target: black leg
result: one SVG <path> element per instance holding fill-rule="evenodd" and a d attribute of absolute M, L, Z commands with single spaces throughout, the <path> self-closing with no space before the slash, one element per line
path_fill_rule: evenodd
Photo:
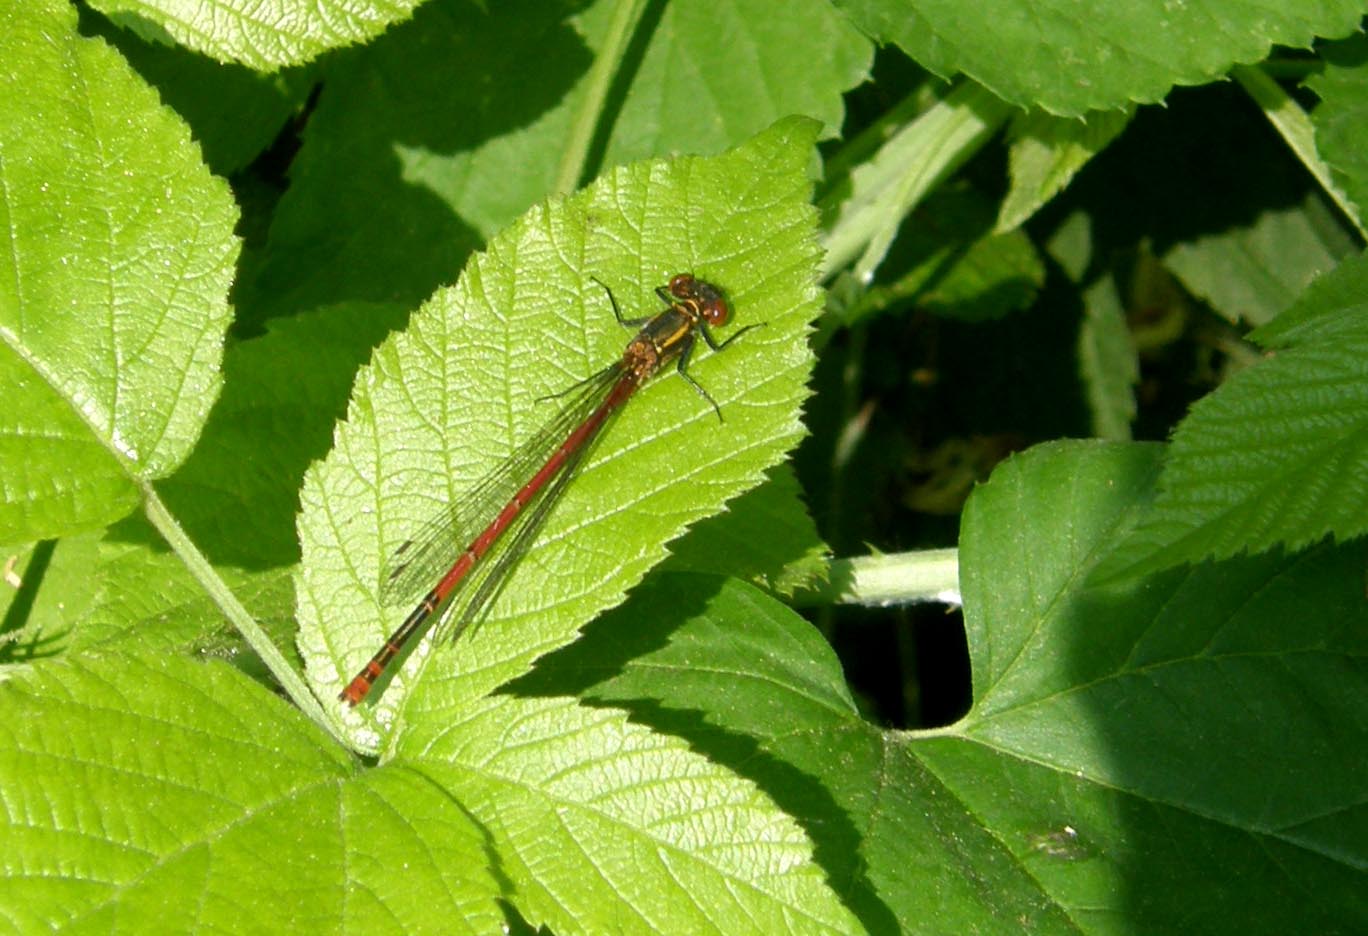
<path fill-rule="evenodd" d="M 765 326 L 768 323 L 754 323 L 741 328 L 720 343 L 716 341 L 709 328 L 707 322 L 700 319 L 698 324 L 705 340 L 712 351 L 716 352 L 722 350 L 742 335 L 751 330 Z"/>
<path fill-rule="evenodd" d="M 609 287 L 596 277 L 591 275 L 591 279 L 603 288 L 607 294 L 613 310 L 615 317 L 620 325 L 630 328 L 637 328 L 647 323 L 651 318 L 650 316 L 632 319 L 624 319 L 617 303 L 614 295 Z"/>
<path fill-rule="evenodd" d="M 718 404 L 704 388 L 687 373 L 687 366 L 694 346 L 691 338 L 690 338 L 685 341 L 683 349 L 678 357 L 677 370 L 679 376 L 683 379 L 714 408 L 720 422 L 725 421 Z"/>

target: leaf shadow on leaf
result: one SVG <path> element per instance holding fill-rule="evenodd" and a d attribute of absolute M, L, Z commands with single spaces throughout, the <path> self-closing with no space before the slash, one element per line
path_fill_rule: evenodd
<path fill-rule="evenodd" d="M 1089 584 L 1087 573 L 1152 488 L 1157 449 L 1074 443 L 1041 447 L 1012 462 L 984 488 L 967 517 L 962 547 L 971 645 L 976 641 L 974 709 L 959 731 L 968 744 L 927 746 L 921 756 L 1030 874 L 1043 897 L 1058 906 L 1077 905 L 1101 875 L 1111 877 L 1107 902 L 1141 932 L 1227 932 L 1233 921 L 1255 924 L 1255 932 L 1344 931 L 1349 902 L 1327 898 L 1310 908 L 1296 893 L 1348 894 L 1363 851 L 1344 830 L 1360 799 L 1365 762 L 1362 656 L 1368 608 L 1363 599 L 1364 544 L 1203 563 L 1105 587 Z"/>
<path fill-rule="evenodd" d="M 356 372 L 391 330 L 403 327 L 409 312 L 399 306 L 355 303 L 318 309 L 274 325 L 265 335 L 237 343 L 225 356 L 223 390 L 211 410 L 198 443 L 177 471 L 158 485 L 159 494 L 200 549 L 214 563 L 249 570 L 285 569 L 300 560 L 294 523 L 304 471 L 332 447 L 335 422 L 344 416 Z M 163 539 L 138 514 L 111 527 L 109 541 L 142 544 L 160 552 L 166 548 Z"/>
<path fill-rule="evenodd" d="M 649 0 L 633 29 L 631 40 L 617 66 L 615 74 L 606 94 L 603 108 L 585 156 L 584 168 L 586 177 L 592 178 L 601 167 L 614 129 L 622 112 L 628 94 L 633 86 L 667 5 L 666 0 Z"/>
<path fill-rule="evenodd" d="M 687 741 L 693 750 L 749 779 L 798 822 L 814 845 L 814 862 L 824 870 L 831 885 L 871 933 L 898 932 L 901 926 L 867 877 L 859 830 L 822 781 L 767 752 L 755 737 L 710 723 L 707 711 L 673 706 L 649 698 L 595 697 L 594 688 L 611 684 L 632 662 L 667 647 L 678 629 L 703 613 L 728 580 L 721 576 L 667 572 L 647 579 L 623 604 L 586 625 L 578 641 L 538 661 L 531 672 L 505 685 L 500 692 L 527 697 L 579 696 L 584 703 L 626 710 L 634 722 Z M 684 581 L 701 587 L 669 588 L 666 614 L 654 586 L 663 580 Z"/>
<path fill-rule="evenodd" d="M 35 546 L 23 574 L 23 582 L 15 592 L 0 622 L 0 635 L 5 636 L 0 646 L 0 663 L 6 664 L 18 661 L 26 661 L 46 656 L 44 645 L 56 642 L 56 637 L 39 633 L 34 637 L 26 640 L 22 630 L 28 625 L 35 601 L 56 547 L 56 540 L 45 540 Z"/>
<path fill-rule="evenodd" d="M 163 102 L 188 123 L 213 173 L 229 178 L 259 159 L 258 169 L 273 164 L 272 143 L 293 143 L 293 137 L 281 133 L 315 87 L 316 64 L 294 67 L 267 74 L 238 63 L 220 61 L 176 43 L 161 27 L 133 11 L 112 12 L 109 17 L 85 4 L 78 9 L 80 33 L 87 37 L 99 37 L 117 49 L 142 79 L 156 88 Z M 118 20 L 131 20 L 135 24 L 126 29 Z"/>
<path fill-rule="evenodd" d="M 454 282 L 467 255 L 484 245 L 491 228 L 510 220 L 547 191 L 554 169 L 542 151 L 543 163 L 526 162 L 481 190 L 470 190 L 469 179 L 499 156 L 528 159 L 506 149 L 521 133 L 533 136 L 588 71 L 593 57 L 569 22 L 582 0 L 546 3 L 533 0 L 487 5 L 483 12 L 460 0 L 421 4 L 410 21 L 395 27 L 374 43 L 339 54 L 331 66 L 291 173 L 291 185 L 272 221 L 270 245 L 251 257 L 234 293 L 240 321 L 252 322 L 319 303 L 356 300 L 418 304 L 442 284 Z M 536 68 L 528 68 L 529 47 L 536 50 Z"/>
<path fill-rule="evenodd" d="M 442 783 L 425 772 L 420 761 L 406 763 L 403 769 L 406 774 L 416 778 L 463 815 L 479 833 L 481 849 L 485 857 L 485 866 L 504 896 L 497 901 L 507 924 L 505 932 L 514 933 L 535 931 L 522 917 L 508 899 L 517 892 L 517 887 L 505 869 L 498 843 L 486 824 Z"/>

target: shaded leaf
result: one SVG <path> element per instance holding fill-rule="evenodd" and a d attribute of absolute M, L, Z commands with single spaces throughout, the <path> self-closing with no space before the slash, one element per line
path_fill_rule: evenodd
<path fill-rule="evenodd" d="M 1288 314 L 1298 324 L 1292 333 L 1274 322 L 1264 340 L 1282 334 L 1279 352 L 1236 375 L 1196 404 L 1175 433 L 1155 502 L 1096 572 L 1101 576 L 1135 575 L 1180 563 L 1268 550 L 1280 545 L 1298 550 L 1330 534 L 1343 539 L 1363 534 L 1368 527 L 1361 505 L 1368 499 L 1368 321 L 1363 316 L 1362 297 L 1368 286 L 1368 261 L 1361 257 L 1346 263 L 1313 286 Z"/>
<path fill-rule="evenodd" d="M 868 283 L 886 256 L 906 218 L 921 201 L 990 139 L 1007 117 L 1009 109 L 993 94 L 967 83 L 899 127 L 890 128 L 888 138 L 873 156 L 856 166 L 823 196 L 824 270 L 829 274 L 849 266 L 858 283 Z"/>
<path fill-rule="evenodd" d="M 1262 326 L 1290 305 L 1314 278 L 1334 268 L 1340 260 L 1358 251 L 1352 237 L 1340 227 L 1322 197 L 1314 191 L 1291 206 L 1266 208 L 1248 223 L 1239 224 L 1177 244 L 1162 259 L 1190 292 L 1204 300 L 1230 321 Z"/>
<path fill-rule="evenodd" d="M 1009 156 L 1011 187 L 1000 207 L 996 230 L 1001 233 L 1019 227 L 1053 197 L 1065 188 L 1075 175 L 1128 125 L 1133 112 L 1127 111 L 1089 113 L 1084 120 L 1055 117 L 1040 111 L 1033 111 L 1013 121 L 1011 128 L 1012 141 Z"/>
<path fill-rule="evenodd" d="M 295 628 L 291 576 L 299 555 L 293 520 L 298 510 L 298 489 L 307 465 L 327 452 L 334 421 L 344 413 L 355 371 L 386 331 L 406 319 L 398 309 L 371 307 L 333 307 L 273 323 L 267 334 L 230 346 L 224 360 L 225 389 L 209 416 L 197 448 L 175 474 L 158 484 L 158 491 L 183 526 L 279 647 L 291 648 Z M 3 658 L 15 663 L 77 650 L 123 646 L 171 652 L 211 652 L 234 656 L 240 645 L 202 587 L 145 521 L 134 516 L 98 536 L 64 537 L 39 568 L 21 553 L 13 568 L 24 584 L 20 590 L 0 589 L 0 613 L 12 634 L 0 649 Z M 32 590 L 37 602 L 27 610 L 18 605 L 25 590 Z M 244 655 L 238 663 L 251 670 L 255 661 Z"/>
<path fill-rule="evenodd" d="M 1130 426 L 1136 414 L 1135 386 L 1139 381 L 1140 374 L 1137 350 L 1128 328 L 1124 309 L 1113 278 L 1105 277 L 1084 290 L 1085 316 L 1079 336 L 1079 352 L 1080 368 L 1092 416 L 1093 432 L 1097 437 L 1122 442 L 1131 438 Z"/>
<path fill-rule="evenodd" d="M 317 77 L 314 69 L 294 69 L 274 74 L 263 74 L 245 66 L 226 64 L 192 53 L 179 46 L 169 47 L 115 26 L 97 13 L 83 17 L 82 24 L 114 45 L 139 75 L 156 89 L 162 100 L 183 118 L 203 150 L 204 160 L 216 175 L 229 176 L 240 172 L 269 148 L 289 119 L 303 107 Z"/>
<path fill-rule="evenodd" d="M 397 764 L 409 765 L 442 783 L 489 830 L 501 871 L 511 879 L 523 916 L 561 932 L 820 933 L 857 932 L 859 928 L 825 884 L 821 870 L 811 862 L 811 846 L 797 824 L 754 786 L 686 748 L 683 742 L 628 723 L 623 712 L 587 709 L 568 699 L 534 700 L 492 695 L 469 706 L 457 721 L 406 735 L 399 746 Z"/>
<path fill-rule="evenodd" d="M 699 576 L 660 577 L 510 688 L 520 694 L 584 693 L 632 711 L 636 720 L 685 737 L 697 749 L 750 777 L 804 824 L 832 881 L 871 933 L 933 928 L 950 932 L 1111 932 L 1116 919 L 1148 932 L 1356 931 L 1368 920 L 1361 887 L 1366 848 L 1355 817 L 1368 758 L 1368 689 L 1361 667 L 1368 613 L 1361 595 L 1365 548 L 1319 549 L 1301 558 L 1265 557 L 1212 564 L 1111 589 L 1089 587 L 1088 573 L 1132 511 L 1146 500 L 1158 470 L 1159 446 L 1060 442 L 1009 459 L 972 497 L 964 519 L 961 571 L 974 686 L 974 708 L 957 724 L 925 732 L 886 730 L 861 719 L 830 649 L 811 626 L 752 588 Z M 1320 894 L 1315 902 L 1287 900 L 1287 894 Z"/>
<path fill-rule="evenodd" d="M 599 2 L 570 17 L 567 4 L 525 0 L 479 5 L 463 0 L 434 0 L 415 12 L 415 17 L 366 48 L 332 62 L 265 248 L 237 293 L 248 317 L 257 318 L 343 300 L 395 301 L 415 305 L 455 278 L 467 256 L 551 191 L 613 3 Z M 590 169 L 671 152 L 715 155 L 790 114 L 814 115 L 834 133 L 844 114 L 841 94 L 865 77 L 871 46 L 824 0 L 788 2 L 783 16 L 773 16 L 767 0 L 748 0 L 721 8 L 707 0 L 678 0 L 649 6 L 621 77 L 626 89 Z"/>
<path fill-rule="evenodd" d="M 1321 103 L 1310 114 L 1316 129 L 1316 144 L 1321 156 L 1330 166 L 1333 176 L 1357 208 L 1361 218 L 1368 209 L 1368 139 L 1365 135 L 1365 120 L 1368 115 L 1368 41 L 1361 34 L 1336 43 L 1327 43 L 1323 48 L 1325 70 L 1308 78 L 1305 84 L 1321 98 Z"/>
<path fill-rule="evenodd" d="M 729 503 L 724 513 L 700 522 L 689 533 L 669 546 L 671 555 L 664 567 L 673 570 L 710 571 L 748 580 L 775 593 L 787 596 L 825 576 L 827 549 L 803 501 L 797 477 L 789 464 L 782 464 L 770 472 L 765 483 Z"/>

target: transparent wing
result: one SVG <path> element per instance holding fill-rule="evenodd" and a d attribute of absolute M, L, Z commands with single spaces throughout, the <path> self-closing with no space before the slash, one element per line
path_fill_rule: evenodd
<path fill-rule="evenodd" d="M 589 416 L 621 373 L 620 363 L 614 363 L 567 390 L 559 410 L 504 461 L 479 480 L 472 488 L 422 526 L 391 555 L 380 594 L 385 605 L 405 605 L 415 603 L 438 582 L 480 533 L 486 529 L 535 472 L 543 466 L 568 435 Z M 529 515 L 538 513 L 538 504 L 547 503 L 549 491 L 543 490 L 536 504 L 529 505 L 501 539 L 516 540 Z M 583 445 L 548 488 L 558 491 L 593 439 Z"/>
<path fill-rule="evenodd" d="M 464 597 L 456 599 L 449 614 L 440 624 L 443 639 L 454 643 L 467 630 L 474 630 L 483 621 L 488 610 L 509 580 L 509 572 L 528 550 L 545 521 L 559 501 L 565 487 L 572 481 L 585 457 L 611 419 L 611 414 L 567 461 L 559 474 L 520 515 L 504 536 L 504 546 L 492 561 L 481 563 L 472 573 L 472 579 L 461 592 Z"/>

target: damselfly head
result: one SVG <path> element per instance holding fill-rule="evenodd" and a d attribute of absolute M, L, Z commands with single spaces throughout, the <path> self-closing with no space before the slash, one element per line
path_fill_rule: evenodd
<path fill-rule="evenodd" d="M 692 303 L 710 326 L 724 326 L 731 316 L 728 302 L 720 289 L 707 281 L 698 279 L 689 273 L 681 273 L 672 277 L 669 286 L 670 293 L 679 300 Z"/>

